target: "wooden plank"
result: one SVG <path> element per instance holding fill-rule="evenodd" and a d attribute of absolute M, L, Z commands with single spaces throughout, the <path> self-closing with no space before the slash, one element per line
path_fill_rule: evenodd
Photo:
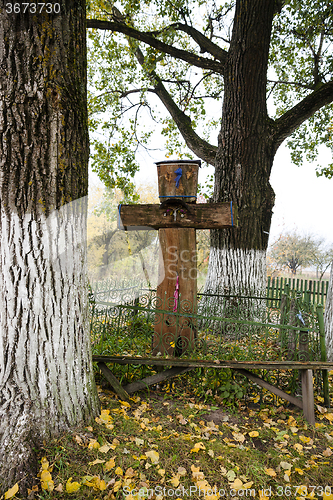
<path fill-rule="evenodd" d="M 153 385 L 182 374 L 192 370 L 192 368 L 174 367 L 145 378 L 139 381 L 134 382 L 124 387 L 124 391 L 125 389 L 128 394 L 131 394 L 137 391 L 146 389 L 149 386 Z"/>
<path fill-rule="evenodd" d="M 129 395 L 124 388 L 123 388 L 118 380 L 113 374 L 110 369 L 106 366 L 105 362 L 101 361 L 99 363 L 98 361 L 98 366 L 105 378 L 110 384 L 117 394 L 121 400 L 128 401 L 129 401 Z"/>
<path fill-rule="evenodd" d="M 313 384 L 313 374 L 311 369 L 307 369 L 305 370 L 301 370 L 302 395 L 303 403 L 303 412 L 306 419 L 311 425 L 315 425 L 314 401 Z"/>
<path fill-rule="evenodd" d="M 93 361 L 97 362 L 125 364 L 157 366 L 173 366 L 213 368 L 222 369 L 226 368 L 253 369 L 280 370 L 299 370 L 303 369 L 322 370 L 324 369 L 333 370 L 333 362 L 309 361 L 304 362 L 296 361 L 245 361 L 223 360 L 200 360 L 172 358 L 151 357 L 119 356 L 107 356 L 93 355 Z"/>
<path fill-rule="evenodd" d="M 261 378 L 249 371 L 244 369 L 236 369 L 234 370 L 242 374 L 260 386 L 263 387 L 279 397 L 284 399 L 288 401 L 298 407 L 302 409 L 303 405 L 302 400 L 295 397 L 286 393 L 280 389 L 270 384 Z"/>
<path fill-rule="evenodd" d="M 118 208 L 119 212 L 118 225 L 119 229 L 146 230 L 149 228 L 159 229 L 162 228 L 176 228 L 215 229 L 238 226 L 237 213 L 237 207 L 232 203 L 232 215 L 231 212 L 231 204 L 227 202 L 226 203 L 202 204 L 188 204 L 186 209 L 180 202 L 176 205 L 170 204 L 169 210 L 167 205 L 161 209 L 159 204 L 131 205 L 120 205 Z M 175 218 L 174 212 L 177 209 Z"/>
<path fill-rule="evenodd" d="M 197 270 L 196 241 L 195 228 L 175 228 L 173 229 L 159 229 L 159 236 L 161 253 L 159 263 L 159 284 L 157 288 L 157 294 L 153 344 L 153 355 L 162 354 L 174 355 L 178 345 L 177 353 L 180 354 L 193 346 L 196 335 L 196 320 L 187 316 L 182 316 L 182 312 L 196 314 L 197 310 Z M 179 316 L 158 311 L 160 310 L 174 312 L 176 307 Z M 177 286 L 180 300 L 175 301 L 174 296 Z M 183 310 L 185 304 L 188 309 Z"/>

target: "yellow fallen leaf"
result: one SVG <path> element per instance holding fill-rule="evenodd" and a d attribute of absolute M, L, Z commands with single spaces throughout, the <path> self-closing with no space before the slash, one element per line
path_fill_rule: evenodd
<path fill-rule="evenodd" d="M 113 492 L 115 492 L 119 491 L 122 485 L 122 480 L 117 480 L 119 481 L 116 481 L 113 487 Z"/>
<path fill-rule="evenodd" d="M 46 457 L 43 457 L 41 460 L 42 471 L 43 470 L 48 470 L 49 466 L 49 463 Z"/>
<path fill-rule="evenodd" d="M 125 407 L 131 408 L 131 406 L 128 402 L 124 401 L 120 401 L 120 404 Z"/>
<path fill-rule="evenodd" d="M 99 449 L 100 447 L 100 445 L 96 439 L 90 439 L 90 441 L 88 445 L 88 449 Z"/>
<path fill-rule="evenodd" d="M 326 494 L 324 491 L 323 496 L 323 500 L 333 500 L 333 494 Z"/>
<path fill-rule="evenodd" d="M 198 480 L 204 479 L 204 475 L 203 472 L 201 472 L 199 467 L 195 467 L 192 463 L 191 468 L 193 479 Z"/>
<path fill-rule="evenodd" d="M 188 422 L 187 421 L 183 416 L 182 414 L 178 414 L 177 416 L 176 414 L 176 417 L 179 421 L 180 424 L 184 425 Z"/>
<path fill-rule="evenodd" d="M 107 485 L 105 481 L 105 480 L 102 479 L 99 484 L 99 490 L 101 491 L 105 491 L 107 487 Z"/>
<path fill-rule="evenodd" d="M 299 443 L 297 443 L 293 445 L 293 447 L 296 451 L 301 452 L 302 452 L 303 448 L 303 446 Z"/>
<path fill-rule="evenodd" d="M 42 470 L 41 474 L 40 475 L 41 486 L 43 490 L 52 491 L 53 491 L 54 487 L 54 482 L 50 473 L 48 470 Z"/>
<path fill-rule="evenodd" d="M 301 496 L 301 500 L 305 499 L 304 498 L 308 499 L 315 500 L 317 499 L 315 491 L 314 490 L 312 491 L 311 492 L 306 495 L 308 496 L 302 497 Z"/>
<path fill-rule="evenodd" d="M 123 470 L 121 469 L 123 468 L 117 467 L 115 471 L 115 474 L 122 476 L 123 474 Z"/>
<path fill-rule="evenodd" d="M 211 449 L 209 449 L 207 453 L 210 457 L 214 458 L 214 451 Z"/>
<path fill-rule="evenodd" d="M 226 476 L 229 482 L 233 482 L 235 480 L 236 476 L 236 474 L 234 470 L 229 470 L 228 472 L 227 470 Z"/>
<path fill-rule="evenodd" d="M 101 411 L 101 414 L 99 418 L 103 421 L 108 422 L 109 422 L 110 418 L 112 419 L 112 417 L 110 415 L 110 411 L 109 409 L 105 409 Z"/>
<path fill-rule="evenodd" d="M 288 463 L 289 462 L 282 461 L 281 463 L 280 461 L 280 466 L 285 470 L 290 470 L 292 468 L 292 464 Z"/>
<path fill-rule="evenodd" d="M 198 442 L 198 444 L 197 442 L 191 450 L 191 453 L 197 453 L 201 450 L 205 450 L 206 448 L 204 444 L 202 443 L 204 442 Z"/>
<path fill-rule="evenodd" d="M 234 482 L 231 484 L 231 488 L 237 491 L 243 488 L 243 482 L 238 478 L 236 478 Z"/>
<path fill-rule="evenodd" d="M 114 457 L 109 460 L 110 461 L 105 462 L 104 466 L 104 470 L 109 471 L 113 468 L 115 467 L 115 462 L 114 458 L 116 457 Z"/>
<path fill-rule="evenodd" d="M 333 421 L 333 413 L 326 413 L 325 416 L 325 418 L 331 422 Z"/>
<path fill-rule="evenodd" d="M 170 479 L 170 483 L 175 487 L 178 487 L 180 483 L 178 476 L 174 476 Z"/>
<path fill-rule="evenodd" d="M 86 486 L 91 487 L 96 491 L 101 490 L 99 491 L 104 491 L 106 488 L 107 487 L 105 481 L 100 479 L 100 477 L 98 476 L 84 476 L 82 485 L 83 484 Z"/>
<path fill-rule="evenodd" d="M 312 438 L 302 435 L 300 435 L 299 438 L 303 443 L 310 443 L 311 439 Z"/>
<path fill-rule="evenodd" d="M 243 443 L 245 441 L 245 437 L 242 433 L 232 432 L 232 434 L 235 440 L 241 443 Z"/>
<path fill-rule="evenodd" d="M 202 492 L 206 495 L 207 492 L 212 490 L 210 485 L 207 480 L 203 479 L 202 480 L 198 480 L 196 483 L 196 485 L 200 492 Z"/>
<path fill-rule="evenodd" d="M 84 443 L 82 439 L 79 435 L 75 435 L 75 437 L 74 438 L 77 443 L 78 444 L 80 445 L 78 446 L 84 447 Z"/>
<path fill-rule="evenodd" d="M 136 437 L 135 440 L 136 445 L 139 446 L 144 444 L 144 440 Z"/>
<path fill-rule="evenodd" d="M 102 453 L 107 453 L 111 448 L 111 446 L 107 444 L 105 444 L 99 448 L 98 451 Z"/>
<path fill-rule="evenodd" d="M 6 500 L 11 498 L 14 497 L 19 490 L 19 487 L 17 482 L 13 487 L 6 491 L 4 495 L 4 499 Z"/>
<path fill-rule="evenodd" d="M 270 475 L 268 476 L 275 477 L 276 475 L 276 471 L 275 473 L 274 469 L 270 468 L 265 469 L 267 468 L 264 469 L 265 474 Z"/>
<path fill-rule="evenodd" d="M 72 482 L 72 478 L 69 478 L 66 484 L 66 492 L 69 493 L 73 493 L 79 490 L 81 486 L 81 484 L 77 482 Z"/>
<path fill-rule="evenodd" d="M 257 431 L 251 431 L 250 433 L 249 431 L 249 436 L 252 437 L 257 437 L 259 436 L 259 432 Z"/>
<path fill-rule="evenodd" d="M 289 416 L 287 424 L 290 426 L 294 426 L 297 427 L 297 423 L 294 417 L 293 416 Z"/>
<path fill-rule="evenodd" d="M 177 475 L 181 476 L 185 476 L 187 473 L 186 469 L 183 467 L 178 467 L 177 474 Z"/>
<path fill-rule="evenodd" d="M 304 473 L 304 471 L 303 470 L 299 468 L 295 468 L 295 470 L 299 475 L 303 475 Z"/>
<path fill-rule="evenodd" d="M 97 459 L 91 462 L 89 462 L 89 464 L 90 466 L 104 463 L 106 461 L 104 460 Z"/>
<path fill-rule="evenodd" d="M 326 448 L 323 452 L 322 455 L 326 457 L 328 457 L 332 455 L 332 450 L 330 448 Z"/>
<path fill-rule="evenodd" d="M 267 497 L 264 492 L 266 490 L 259 490 L 259 500 L 270 500 L 270 497 Z"/>
<path fill-rule="evenodd" d="M 150 458 L 153 464 L 157 464 L 159 460 L 159 453 L 153 450 L 147 452 L 144 454 L 148 457 L 146 458 Z"/>

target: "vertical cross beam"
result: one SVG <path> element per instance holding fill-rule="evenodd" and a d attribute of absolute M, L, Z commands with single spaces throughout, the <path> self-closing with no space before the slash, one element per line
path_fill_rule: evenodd
<path fill-rule="evenodd" d="M 197 204 L 196 199 L 198 176 L 199 160 L 162 161 L 157 163 L 160 205 L 119 205 L 119 228 L 145 229 L 151 227 L 159 230 L 160 250 L 159 269 L 153 342 L 153 355 L 159 354 L 177 355 L 194 347 L 197 327 L 194 316 L 197 311 L 197 282 L 196 229 L 219 229 L 237 226 L 237 208 L 230 202 L 207 204 Z"/>
<path fill-rule="evenodd" d="M 176 228 L 159 229 L 160 252 L 159 273 L 157 292 L 157 308 L 171 313 L 156 313 L 155 318 L 153 345 L 153 354 L 155 355 L 159 353 L 173 355 L 192 348 L 196 337 L 196 325 L 194 319 L 181 314 L 189 313 L 196 314 L 197 310 L 197 272 L 196 249 L 196 233 L 195 228 Z M 165 218 L 174 217 L 174 222 L 182 218 L 182 204 L 190 206 L 196 202 L 199 161 L 179 161 L 175 162 L 157 162 L 158 174 L 159 197 L 162 207 L 164 204 L 163 214 Z"/>

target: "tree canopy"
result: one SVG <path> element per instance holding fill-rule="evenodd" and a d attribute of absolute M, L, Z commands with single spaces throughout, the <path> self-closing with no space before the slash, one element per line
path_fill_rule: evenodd
<path fill-rule="evenodd" d="M 321 279 L 333 260 L 333 251 L 331 247 L 327 247 L 323 239 L 318 239 L 311 235 L 305 235 L 303 236 L 294 231 L 282 235 L 273 245 L 269 253 L 269 259 L 281 268 L 286 268 L 295 274 L 299 268 L 303 268 L 311 266 L 315 267 Z"/>
<path fill-rule="evenodd" d="M 135 155 L 141 146 L 154 148 L 156 128 L 164 137 L 164 144 L 169 154 L 191 157 L 191 152 L 208 163 L 215 165 L 217 149 L 217 135 L 220 127 L 225 71 L 230 51 L 236 4 L 245 2 L 188 1 L 178 0 L 174 2 L 144 1 L 120 1 L 88 0 L 88 7 L 89 47 L 89 72 L 90 84 L 89 101 L 91 130 L 99 133 L 94 140 L 94 167 L 106 184 L 132 188 L 128 181 L 138 167 Z M 331 80 L 333 61 L 332 43 L 333 35 L 333 5 L 329 0 L 305 1 L 292 0 L 276 1 L 271 32 L 266 87 L 266 97 L 277 148 L 287 137 L 293 161 L 300 166 L 304 158 L 314 161 L 320 144 L 331 145 L 333 84 Z M 332 175 L 333 169 L 329 167 L 318 170 L 318 174 Z M 260 52 L 252 48 L 252 58 L 260 57 Z M 167 111 L 159 106 L 160 101 Z"/>

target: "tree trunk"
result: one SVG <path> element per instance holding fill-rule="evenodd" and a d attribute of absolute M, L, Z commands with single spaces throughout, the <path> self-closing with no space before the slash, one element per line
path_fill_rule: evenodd
<path fill-rule="evenodd" d="M 43 441 L 81 423 L 90 421 L 99 412 L 99 402 L 93 376 L 89 335 L 86 260 L 86 222 L 89 144 L 87 127 L 86 90 L 85 0 L 61 0 L 59 13 L 18 13 L 8 13 L 3 6 L 0 16 L 0 78 L 1 92 L 0 133 L 0 292 L 2 299 L 0 306 L 0 481 L 2 491 L 20 480 L 20 492 L 36 475 L 36 461 L 33 449 Z"/>
<path fill-rule="evenodd" d="M 239 220 L 239 227 L 225 230 L 215 230 L 211 232 L 211 250 L 205 292 L 216 293 L 261 295 L 264 291 L 266 279 L 266 253 L 274 200 L 274 193 L 269 183 L 269 179 L 276 147 L 272 139 L 272 122 L 267 115 L 266 100 L 266 76 L 271 27 L 273 17 L 274 3 L 263 0 L 255 0 L 250 2 L 237 2 L 232 38 L 226 67 L 223 110 L 218 152 L 216 160 L 214 202 L 224 202 L 232 200 L 238 206 Z"/>
<path fill-rule="evenodd" d="M 327 351 L 327 361 L 333 361 L 333 262 L 331 268 L 329 285 L 327 299 L 326 297 L 325 315 L 324 319 L 325 323 L 326 351 Z"/>

